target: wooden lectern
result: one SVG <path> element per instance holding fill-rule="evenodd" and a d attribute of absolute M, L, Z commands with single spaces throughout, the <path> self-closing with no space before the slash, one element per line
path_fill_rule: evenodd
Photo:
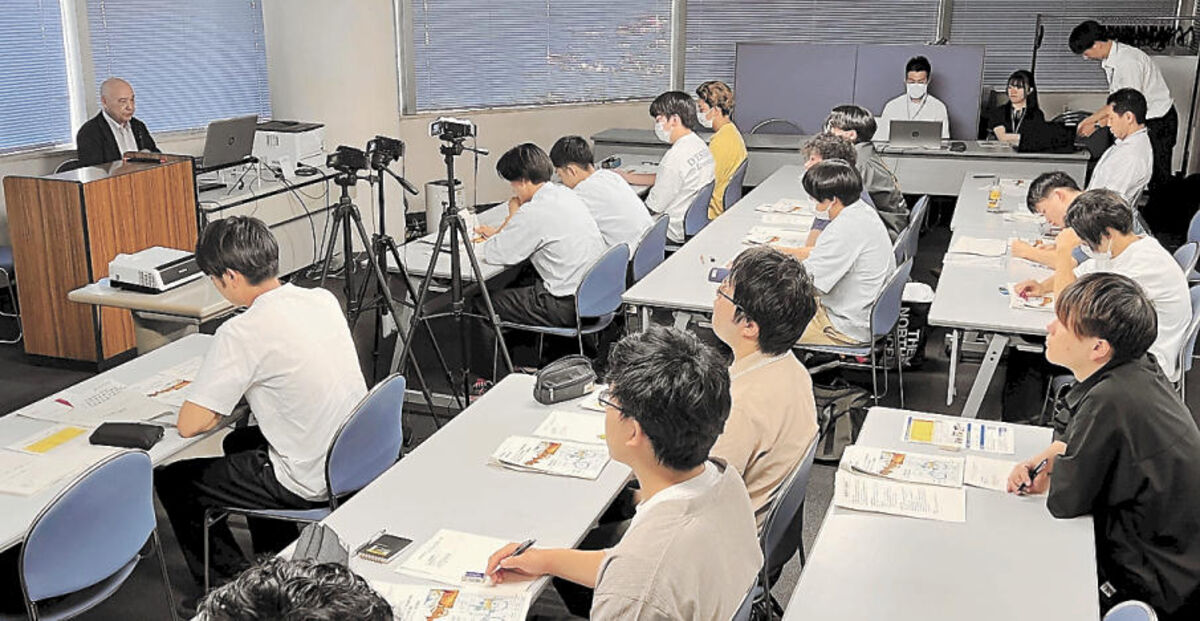
<path fill-rule="evenodd" d="M 68 293 L 108 275 L 108 263 L 119 253 L 132 253 L 155 245 L 192 251 L 197 239 L 196 195 L 192 158 L 185 156 L 160 155 L 161 163 L 118 162 L 40 177 L 8 176 L 3 181 L 27 354 L 94 363 L 100 366 L 136 347 L 134 328 L 129 310 L 97 307 L 69 302 Z"/>

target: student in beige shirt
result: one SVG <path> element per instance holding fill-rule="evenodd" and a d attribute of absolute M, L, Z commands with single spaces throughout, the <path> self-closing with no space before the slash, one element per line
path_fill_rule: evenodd
<path fill-rule="evenodd" d="M 746 249 L 735 260 L 729 275 L 718 289 L 714 303 L 712 327 L 717 336 L 733 350 L 734 362 L 730 368 L 732 408 L 722 433 L 709 455 L 722 459 L 743 476 L 760 529 L 781 484 L 801 460 L 818 432 L 812 382 L 808 372 L 791 351 L 815 313 L 817 304 L 812 279 L 798 260 L 765 245 Z"/>
<path fill-rule="evenodd" d="M 629 335 L 616 344 L 609 355 L 608 390 L 600 398 L 606 409 L 606 443 L 613 459 L 630 466 L 641 487 L 641 501 L 629 528 L 619 543 L 607 550 L 530 549 L 519 556 L 511 556 L 518 544 L 510 544 L 491 555 L 487 572 L 496 583 L 550 574 L 596 589 L 590 618 L 629 620 L 681 619 L 727 621 L 736 610 L 755 579 L 762 560 L 749 498 L 736 470 L 707 457 L 730 412 L 729 375 L 718 354 L 689 332 L 654 327 L 648 331 Z"/>

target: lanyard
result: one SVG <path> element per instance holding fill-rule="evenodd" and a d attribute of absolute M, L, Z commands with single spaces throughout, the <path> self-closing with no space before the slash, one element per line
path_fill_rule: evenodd
<path fill-rule="evenodd" d="M 760 361 L 750 367 L 735 374 L 731 374 L 731 381 L 749 373 L 781 360 L 792 354 L 788 351 L 781 354 Z"/>
<path fill-rule="evenodd" d="M 928 94 L 923 97 L 922 98 L 921 102 L 917 107 L 915 111 L 912 110 L 912 100 L 906 96 L 907 109 L 909 114 L 909 120 L 915 120 L 926 104 L 928 99 Z"/>
<path fill-rule="evenodd" d="M 1023 122 L 1025 116 L 1028 110 L 1027 107 L 1020 110 L 1012 109 L 1012 124 L 1013 128 L 1012 133 L 1020 134 L 1020 128 Z"/>

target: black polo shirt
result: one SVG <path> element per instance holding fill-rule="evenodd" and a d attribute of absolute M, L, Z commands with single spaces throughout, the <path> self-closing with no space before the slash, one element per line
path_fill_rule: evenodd
<path fill-rule="evenodd" d="M 1200 432 L 1190 413 L 1152 358 L 1145 356 L 1137 360 L 1107 365 L 1074 387 L 1063 400 L 1068 420 L 1064 434 L 1055 436 L 1067 444 L 1066 452 L 1055 461 L 1047 507 L 1056 518 L 1067 518 L 1091 514 L 1094 520 L 1098 562 L 1102 576 L 1116 588 L 1120 599 L 1142 599 L 1163 613 L 1176 613 L 1190 600 L 1195 603 L 1200 584 Z"/>

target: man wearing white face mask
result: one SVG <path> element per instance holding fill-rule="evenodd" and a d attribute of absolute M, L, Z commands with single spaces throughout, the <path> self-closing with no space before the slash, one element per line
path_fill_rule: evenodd
<path fill-rule="evenodd" d="M 692 131 L 698 126 L 696 105 L 690 96 L 680 91 L 669 91 L 658 96 L 650 105 L 650 116 L 655 119 L 655 133 L 659 139 L 672 145 L 660 162 L 657 174 L 639 174 L 619 169 L 618 174 L 632 185 L 653 185 L 645 202 L 648 209 L 654 213 L 667 213 L 669 217 L 668 238 L 675 243 L 685 242 L 684 221 L 687 210 L 705 185 L 714 181 L 715 163 L 707 144 Z"/>
<path fill-rule="evenodd" d="M 942 125 L 942 139 L 950 138 L 949 129 L 948 113 L 944 103 L 927 92 L 931 78 L 931 65 L 925 56 L 915 56 L 906 63 L 905 74 L 906 93 L 891 100 L 884 107 L 881 117 L 884 126 L 890 128 L 891 120 L 907 120 L 940 121 Z"/>
<path fill-rule="evenodd" d="M 703 83 L 696 89 L 698 120 L 701 126 L 715 131 L 708 145 L 715 162 L 715 185 L 708 216 L 711 221 L 731 205 L 724 205 L 724 194 L 734 174 L 748 156 L 744 141 L 739 131 L 730 118 L 734 105 L 734 94 L 728 85 L 719 81 L 708 81 Z"/>
<path fill-rule="evenodd" d="M 811 275 L 819 297 L 818 310 L 799 341 L 806 344 L 843 345 L 864 343 L 870 340 L 869 314 L 872 303 L 896 267 L 891 243 L 883 223 L 875 211 L 861 200 L 862 182 L 855 167 L 843 160 L 831 159 L 812 165 L 803 178 L 804 190 L 818 202 L 813 228 L 822 231 L 813 245 L 795 249 L 779 249 L 799 258 Z"/>
<path fill-rule="evenodd" d="M 1093 272 L 1110 272 L 1127 276 L 1139 284 L 1153 304 L 1158 316 L 1158 335 L 1150 351 L 1170 381 L 1177 381 L 1180 376 L 1177 359 L 1191 315 L 1191 304 L 1185 276 L 1171 255 L 1153 237 L 1134 234 L 1132 211 L 1118 194 L 1110 190 L 1099 189 L 1083 192 L 1071 203 L 1065 218 L 1066 227 L 1056 240 L 1055 249 L 1057 257 L 1054 276 L 1042 282 L 1030 280 L 1017 285 L 1017 295 L 1041 295 L 1052 291 L 1059 294 L 1079 277 Z M 1079 247 L 1092 258 L 1075 267 L 1071 251 Z"/>

